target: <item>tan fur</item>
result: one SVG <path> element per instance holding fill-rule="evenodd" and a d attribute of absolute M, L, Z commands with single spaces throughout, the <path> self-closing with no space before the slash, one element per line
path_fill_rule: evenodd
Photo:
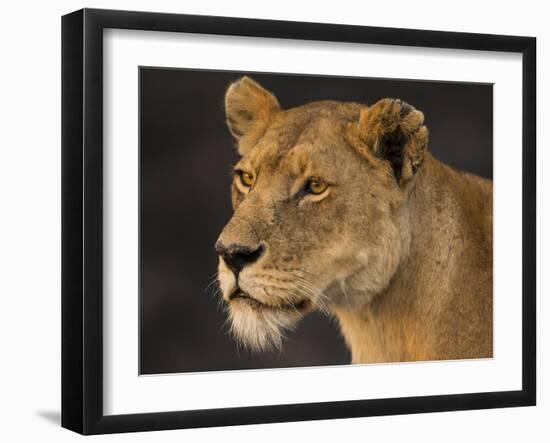
<path fill-rule="evenodd" d="M 254 81 L 248 77 L 244 77 L 238 82 L 231 84 L 227 92 L 225 102 L 225 108 L 228 126 L 232 134 L 239 139 L 239 154 L 244 155 L 253 147 L 256 142 L 264 133 L 273 115 L 275 115 L 280 108 L 279 104 L 275 97 L 263 89 Z"/>
<path fill-rule="evenodd" d="M 236 338 L 255 350 L 281 345 L 283 334 L 311 309 L 318 309 L 337 317 L 354 363 L 363 363 L 492 357 L 492 182 L 453 169 L 437 161 L 427 150 L 428 132 L 421 112 L 398 100 L 384 99 L 370 106 L 355 103 L 317 102 L 282 111 L 275 97 L 246 76 L 229 87 L 226 97 L 227 120 L 242 156 L 236 168 L 253 174 L 256 180 L 250 190 L 243 189 L 236 178 L 231 189 L 235 213 L 220 235 L 219 242 L 265 248 L 263 255 L 239 273 L 238 286 L 258 304 L 228 297 L 238 284 L 234 276 L 220 257 L 219 280 Z M 321 177 L 329 183 L 329 189 L 320 196 L 304 193 L 304 185 L 310 177 Z"/>

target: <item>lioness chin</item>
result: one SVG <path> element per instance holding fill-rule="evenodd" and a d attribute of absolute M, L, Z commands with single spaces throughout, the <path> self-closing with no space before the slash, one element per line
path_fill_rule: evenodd
<path fill-rule="evenodd" d="M 397 99 L 384 99 L 372 105 L 323 101 L 283 110 L 275 97 L 247 76 L 229 86 L 225 99 L 227 123 L 236 140 L 241 158 L 235 167 L 231 191 L 234 214 L 215 243 L 219 258 L 219 282 L 235 339 L 256 351 L 280 346 L 285 332 L 290 329 L 309 311 L 317 308 L 337 318 L 355 363 L 492 357 L 492 182 L 451 168 L 437 161 L 427 150 L 428 133 L 422 112 Z"/>

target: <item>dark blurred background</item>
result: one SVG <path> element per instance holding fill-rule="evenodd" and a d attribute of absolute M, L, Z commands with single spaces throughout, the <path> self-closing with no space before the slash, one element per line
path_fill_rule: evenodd
<path fill-rule="evenodd" d="M 315 100 L 328 99 L 372 103 L 384 97 L 401 98 L 424 112 L 430 133 L 429 148 L 436 158 L 454 167 L 492 179 L 492 85 L 482 84 L 252 73 L 140 67 L 140 373 L 146 374 L 260 368 L 270 368 L 348 364 L 350 357 L 335 321 L 320 314 L 309 314 L 285 342 L 281 352 L 255 354 L 239 348 L 227 333 L 224 324 L 226 317 L 208 286 L 216 273 L 217 259 L 213 246 L 221 230 L 231 215 L 230 194 L 231 168 L 238 158 L 233 140 L 226 128 L 223 107 L 224 92 L 230 83 L 246 73 L 275 94 L 285 109 Z"/>

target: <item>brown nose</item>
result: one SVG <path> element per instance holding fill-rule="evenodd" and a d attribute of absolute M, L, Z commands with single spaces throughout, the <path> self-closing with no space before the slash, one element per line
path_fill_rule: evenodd
<path fill-rule="evenodd" d="M 239 272 L 246 266 L 258 260 L 265 250 L 264 246 L 260 245 L 253 247 L 246 245 L 231 243 L 233 244 L 226 245 L 219 240 L 215 243 L 215 249 L 235 275 L 238 276 Z"/>

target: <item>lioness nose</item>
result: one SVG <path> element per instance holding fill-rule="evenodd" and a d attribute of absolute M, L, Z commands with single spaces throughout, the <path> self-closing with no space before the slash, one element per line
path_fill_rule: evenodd
<path fill-rule="evenodd" d="M 233 243 L 233 244 L 226 245 L 219 240 L 215 243 L 215 248 L 217 252 L 223 259 L 227 265 L 233 272 L 237 276 L 240 271 L 246 266 L 256 261 L 263 253 L 265 248 L 261 245 L 257 245 L 256 247 L 251 247 L 247 245 L 237 244 Z"/>

